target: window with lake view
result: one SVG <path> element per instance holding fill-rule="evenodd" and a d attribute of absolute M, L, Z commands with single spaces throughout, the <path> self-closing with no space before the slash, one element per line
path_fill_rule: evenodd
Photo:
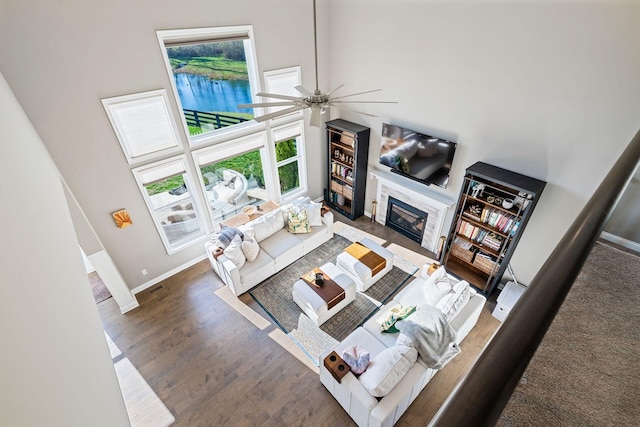
<path fill-rule="evenodd" d="M 250 30 L 243 27 L 230 27 L 193 30 L 177 30 L 158 33 L 164 49 L 176 96 L 179 101 L 185 126 L 191 139 L 199 139 L 219 129 L 238 125 L 252 120 L 254 116 L 253 109 L 239 109 L 238 104 L 253 103 L 252 94 L 255 93 L 256 71 Z"/>

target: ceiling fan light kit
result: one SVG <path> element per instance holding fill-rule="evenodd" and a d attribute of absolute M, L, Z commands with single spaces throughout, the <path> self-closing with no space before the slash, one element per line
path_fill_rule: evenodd
<path fill-rule="evenodd" d="M 316 0 L 313 0 L 313 18 L 315 79 L 316 87 L 312 92 L 301 86 L 294 87 L 302 96 L 298 97 L 287 95 L 276 94 L 261 92 L 257 93 L 256 96 L 281 100 L 282 101 L 245 104 L 238 105 L 238 108 L 291 107 L 266 114 L 254 117 L 257 122 L 261 122 L 283 116 L 301 110 L 310 109 L 311 113 L 309 126 L 320 127 L 321 115 L 326 112 L 328 108 L 337 104 L 352 103 L 398 103 L 395 101 L 368 101 L 346 100 L 344 98 L 380 91 L 382 89 L 376 89 L 332 98 L 331 95 L 345 85 L 342 84 L 326 93 L 319 90 L 318 86 L 317 36 L 316 13 Z"/>

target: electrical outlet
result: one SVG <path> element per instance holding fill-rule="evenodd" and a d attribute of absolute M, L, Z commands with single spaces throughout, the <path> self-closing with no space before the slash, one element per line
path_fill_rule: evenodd
<path fill-rule="evenodd" d="M 145 276 L 148 274 L 148 273 L 146 269 L 142 269 L 141 272 L 142 275 Z"/>

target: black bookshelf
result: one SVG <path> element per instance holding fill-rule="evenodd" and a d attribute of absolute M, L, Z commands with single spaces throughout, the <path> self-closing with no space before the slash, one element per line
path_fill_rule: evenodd
<path fill-rule="evenodd" d="M 467 169 L 456 208 L 455 214 L 448 237 L 443 258 L 443 263 L 449 272 L 467 281 L 473 286 L 486 295 L 490 295 L 499 283 L 505 271 L 545 186 L 546 182 L 482 162 L 478 162 Z"/>
<path fill-rule="evenodd" d="M 326 193 L 326 202 L 331 208 L 352 220 L 356 219 L 364 214 L 370 128 L 341 119 L 336 119 L 326 122 L 327 143 L 328 151 L 328 185 Z"/>

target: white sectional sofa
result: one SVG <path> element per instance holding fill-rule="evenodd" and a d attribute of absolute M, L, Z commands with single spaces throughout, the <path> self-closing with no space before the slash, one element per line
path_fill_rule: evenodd
<path fill-rule="evenodd" d="M 345 338 L 341 343 L 321 356 L 322 361 L 332 350 L 342 355 L 345 349 L 357 345 L 367 350 L 370 354 L 371 363 L 368 370 L 376 363 L 376 356 L 395 346 L 398 334 L 381 333 L 381 324 L 392 308 L 399 306 L 428 305 L 440 309 L 456 333 L 455 342 L 459 344 L 476 324 L 486 300 L 465 282 L 456 280 L 441 267 L 429 276 L 427 274 L 428 264 L 422 268 L 420 277 L 416 278 L 402 290 L 372 318 Z M 373 392 L 366 388 L 361 380 L 366 373 L 358 378 L 351 371 L 338 382 L 324 365 L 320 363 L 320 379 L 322 383 L 357 424 L 362 427 L 392 426 L 402 415 L 438 370 L 429 368 L 421 355 L 415 360 L 415 350 L 413 360 L 404 358 L 404 364 L 411 367 L 405 373 L 394 376 L 393 371 L 387 374 L 384 381 L 392 381 L 390 390 L 382 397 L 376 397 Z M 445 276 L 452 285 L 449 292 L 443 293 L 439 285 Z"/>
<path fill-rule="evenodd" d="M 327 212 L 321 217 L 318 212 L 313 219 L 310 214 L 311 232 L 303 234 L 292 234 L 287 229 L 287 213 L 290 205 L 284 205 L 258 218 L 237 228 L 242 232 L 254 234 L 260 248 L 257 258 L 251 262 L 247 262 L 239 268 L 224 254 L 215 256 L 217 245 L 211 241 L 205 242 L 205 249 L 213 269 L 235 295 L 240 295 L 246 292 L 261 282 L 308 253 L 333 237 L 333 226 L 334 218 L 332 212 Z M 297 201 L 298 204 L 308 204 L 312 203 L 308 200 Z"/>

